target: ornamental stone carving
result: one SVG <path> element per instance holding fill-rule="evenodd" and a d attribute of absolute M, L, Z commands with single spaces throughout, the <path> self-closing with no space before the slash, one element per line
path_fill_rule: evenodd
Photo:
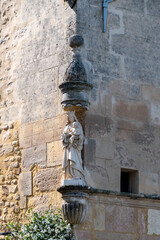
<path fill-rule="evenodd" d="M 84 138 L 83 129 L 76 116 L 75 111 L 82 113 L 89 108 L 89 100 L 88 91 L 92 89 L 92 84 L 87 82 L 87 77 L 86 70 L 81 59 L 80 50 L 84 42 L 84 41 L 81 35 L 73 35 L 70 39 L 70 46 L 73 50 L 73 54 L 71 62 L 66 70 L 63 82 L 59 87 L 62 93 L 62 101 L 61 103 L 64 110 L 67 111 L 68 118 L 68 122 L 65 127 L 62 136 L 62 141 L 64 153 L 63 159 L 63 163 L 64 179 L 62 183 L 62 187 L 58 191 L 62 193 L 62 197 L 64 201 L 62 205 L 62 209 L 64 217 L 72 226 L 84 222 L 87 215 L 88 207 L 88 194 L 82 189 L 86 187 L 85 175 L 82 162 L 82 158 L 81 153 L 83 148 Z M 72 8 L 76 1 L 68 1 L 68 2 Z M 81 191 L 78 191 L 80 187 Z"/>
<path fill-rule="evenodd" d="M 85 180 L 84 171 L 82 165 L 82 161 L 81 152 L 83 147 L 84 137 L 83 130 L 81 125 L 78 121 L 74 111 L 69 111 L 67 112 L 68 118 L 68 122 L 64 129 L 62 137 L 62 142 L 64 151 L 63 164 L 64 176 L 64 180 L 63 185 L 83 185 L 85 184 Z"/>
<path fill-rule="evenodd" d="M 62 195 L 62 197 L 64 201 L 62 205 L 62 210 L 64 218 L 65 219 L 73 226 L 73 225 L 80 224 L 85 221 L 86 218 L 88 213 L 88 197 L 89 199 L 88 191 L 88 187 L 84 186 L 63 186 L 58 189 L 58 190 Z"/>
<path fill-rule="evenodd" d="M 82 62 L 80 53 L 80 49 L 84 42 L 84 41 L 81 35 L 73 35 L 70 39 L 70 47 L 73 48 L 73 55 L 72 60 L 67 69 L 65 74 L 63 83 L 59 86 L 62 92 L 62 102 L 61 102 L 63 109 L 67 111 L 74 107 L 74 109 L 79 108 L 83 109 L 88 109 L 89 104 L 88 95 L 88 91 L 92 88 L 91 84 L 87 82 L 87 76 L 85 68 Z"/>

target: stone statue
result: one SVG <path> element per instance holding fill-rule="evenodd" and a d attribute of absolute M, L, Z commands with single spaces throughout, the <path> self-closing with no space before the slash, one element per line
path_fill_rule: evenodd
<path fill-rule="evenodd" d="M 65 128 L 64 129 L 62 137 L 63 148 L 64 150 L 63 169 L 65 172 L 65 179 L 85 180 L 84 179 L 84 170 L 83 172 L 81 153 L 83 147 L 84 137 L 84 136 L 81 124 L 78 121 L 74 111 L 70 111 L 67 113 L 68 117 L 68 122 Z"/>

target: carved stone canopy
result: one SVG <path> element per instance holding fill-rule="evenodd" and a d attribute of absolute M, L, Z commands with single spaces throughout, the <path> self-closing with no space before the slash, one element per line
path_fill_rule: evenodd
<path fill-rule="evenodd" d="M 64 0 L 67 1 L 70 7 L 73 8 L 77 1 L 78 0 Z"/>
<path fill-rule="evenodd" d="M 70 39 L 70 47 L 73 48 L 73 52 L 74 52 L 71 62 L 66 70 L 63 82 L 59 87 L 61 90 L 63 95 L 62 97 L 62 101 L 61 103 L 64 110 L 69 110 L 70 107 L 80 107 L 83 109 L 87 109 L 89 104 L 88 97 L 88 91 L 92 88 L 91 84 L 87 82 L 87 74 L 85 68 L 81 59 L 80 51 L 80 47 L 83 45 L 84 41 L 82 37 L 83 36 L 76 34 L 78 35 L 73 35 Z"/>

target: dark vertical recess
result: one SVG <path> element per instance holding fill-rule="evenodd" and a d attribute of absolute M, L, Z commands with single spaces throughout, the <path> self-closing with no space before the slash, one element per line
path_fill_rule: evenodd
<path fill-rule="evenodd" d="M 130 186 L 129 182 L 130 178 L 130 173 L 128 172 L 121 172 L 121 192 L 129 192 L 129 184 Z"/>

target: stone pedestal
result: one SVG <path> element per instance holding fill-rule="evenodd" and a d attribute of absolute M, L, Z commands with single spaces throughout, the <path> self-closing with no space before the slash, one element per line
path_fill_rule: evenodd
<path fill-rule="evenodd" d="M 79 186 L 63 186 L 56 190 L 62 194 L 62 199 L 63 197 L 64 202 L 62 205 L 62 210 L 65 221 L 66 219 L 71 225 L 72 226 L 78 224 L 80 224 L 85 221 L 87 215 L 88 209 L 88 195 L 87 191 L 88 189 L 87 187 Z"/>
<path fill-rule="evenodd" d="M 82 179 L 66 179 L 62 181 L 62 186 L 86 186 L 86 181 Z"/>

